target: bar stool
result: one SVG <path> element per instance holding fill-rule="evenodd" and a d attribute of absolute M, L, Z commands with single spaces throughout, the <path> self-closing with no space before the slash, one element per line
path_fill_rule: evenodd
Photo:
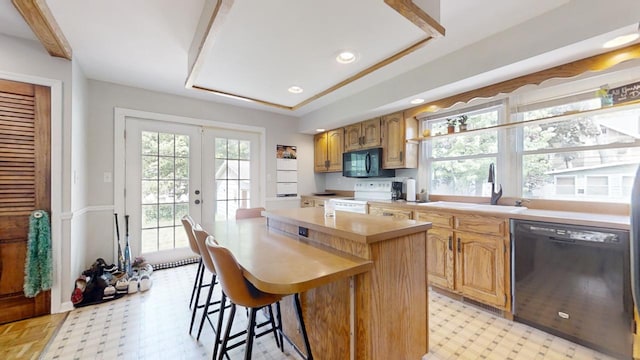
<path fill-rule="evenodd" d="M 197 309 L 203 308 L 205 305 L 199 305 L 200 290 L 205 287 L 209 287 L 211 284 L 203 284 L 204 271 L 205 271 L 202 258 L 202 255 L 194 236 L 194 229 L 200 229 L 200 225 L 196 224 L 192 217 L 186 214 L 181 220 L 189 241 L 190 250 L 199 257 L 198 267 L 193 286 L 189 307 L 190 309 L 193 305 L 194 295 L 196 305 L 193 307 L 191 321 L 189 330 L 189 334 L 191 334 L 196 315 Z"/>
<path fill-rule="evenodd" d="M 231 313 L 224 333 L 221 340 L 220 352 L 217 352 L 218 342 L 215 343 L 214 354 L 218 353 L 218 360 L 222 360 L 227 351 L 246 343 L 245 360 L 251 359 L 253 339 L 273 332 L 277 347 L 283 350 L 283 346 L 278 337 L 281 324 L 275 322 L 271 305 L 276 304 L 283 296 L 263 292 L 254 287 L 244 276 L 237 261 L 228 249 L 218 245 L 213 237 L 209 236 L 206 240 L 206 246 L 217 271 L 217 275 L 223 290 L 223 294 L 217 332 L 222 331 L 222 320 L 225 310 L 224 306 L 227 298 L 231 301 Z M 237 305 L 243 306 L 249 309 L 249 320 L 246 330 L 230 336 Z M 269 321 L 256 326 L 256 312 L 263 308 L 269 308 Z M 228 341 L 244 334 L 248 335 L 245 340 L 228 346 Z M 272 328 L 256 335 L 255 328 L 267 324 Z"/>
<path fill-rule="evenodd" d="M 279 325 L 279 338 L 280 344 L 284 345 L 284 341 L 285 339 L 304 360 L 313 360 L 310 344 L 303 317 L 301 303 L 299 294 L 297 293 L 292 296 L 294 304 L 296 317 L 300 326 L 302 338 L 304 343 L 306 352 L 304 352 L 287 336 L 286 336 L 282 330 L 282 325 L 280 306 L 280 302 L 276 302 L 276 307 L 277 321 Z M 262 206 L 257 208 L 240 208 L 236 210 L 236 220 L 251 218 L 262 217 L 262 211 L 266 211 Z"/>

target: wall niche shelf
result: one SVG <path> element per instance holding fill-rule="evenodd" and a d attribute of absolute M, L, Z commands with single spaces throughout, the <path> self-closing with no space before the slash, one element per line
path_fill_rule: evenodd
<path fill-rule="evenodd" d="M 442 134 L 432 135 L 428 137 L 420 137 L 406 140 L 407 142 L 426 141 L 433 139 L 466 135 L 473 135 L 488 131 L 499 129 L 504 129 L 539 123 L 545 123 L 566 120 L 574 117 L 577 115 L 596 115 L 607 112 L 613 109 L 623 110 L 636 107 L 640 107 L 640 100 L 636 100 L 627 102 L 599 108 L 595 109 L 580 111 L 570 111 L 559 115 L 517 122 L 506 123 L 488 127 L 476 129 L 470 129 L 465 131 L 448 134 Z"/>

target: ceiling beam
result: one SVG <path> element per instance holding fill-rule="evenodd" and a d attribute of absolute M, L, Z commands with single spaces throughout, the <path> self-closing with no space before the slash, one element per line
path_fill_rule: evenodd
<path fill-rule="evenodd" d="M 63 58 L 68 60 L 72 60 L 72 50 L 46 3 L 45 0 L 12 0 L 15 7 L 20 13 L 26 22 L 51 56 Z"/>
<path fill-rule="evenodd" d="M 428 14 L 413 1 L 411 0 L 385 0 L 385 3 L 426 33 L 433 37 L 445 36 L 445 29 L 441 24 Z"/>

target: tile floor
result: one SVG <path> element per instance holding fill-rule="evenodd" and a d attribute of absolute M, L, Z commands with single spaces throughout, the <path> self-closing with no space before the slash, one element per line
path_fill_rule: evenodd
<path fill-rule="evenodd" d="M 104 304 L 77 309 L 71 312 L 41 358 L 47 359 L 210 359 L 212 355 L 213 333 L 207 324 L 199 342 L 187 333 L 191 314 L 187 306 L 197 264 L 172 269 L 157 271 L 152 275 L 154 283 L 150 291 L 131 295 Z M 511 322 L 469 305 L 448 298 L 430 291 L 430 352 L 422 360 L 467 359 L 581 359 L 608 360 L 612 358 L 522 324 Z M 268 335 L 256 340 L 252 358 L 265 360 L 300 359 L 287 343 L 284 354 L 275 346 L 274 338 Z M 243 358 L 242 348 L 232 350 L 231 359 Z M 318 360 L 334 360 L 322 358 L 322 354 L 314 354 Z M 245 311 L 237 311 L 239 319 L 245 316 Z"/>

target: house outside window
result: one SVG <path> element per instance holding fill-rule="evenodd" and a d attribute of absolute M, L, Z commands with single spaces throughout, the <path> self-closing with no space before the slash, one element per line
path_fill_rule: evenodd
<path fill-rule="evenodd" d="M 572 196 L 576 194 L 576 180 L 574 176 L 555 176 L 555 191 L 557 195 L 568 195 Z"/>
<path fill-rule="evenodd" d="M 620 179 L 625 176 L 634 176 L 635 170 L 640 162 L 640 106 L 615 109 L 602 108 L 596 111 L 586 111 L 600 108 L 600 100 L 587 93 L 582 99 L 571 98 L 567 103 L 562 103 L 562 99 L 556 100 L 551 104 L 529 105 L 527 110 L 514 114 L 520 121 L 548 118 L 560 114 L 569 114 L 549 121 L 541 121 L 523 125 L 518 132 L 522 142 L 522 196 L 529 198 L 553 199 L 560 195 L 560 199 L 577 200 L 626 202 L 630 201 L 620 185 L 614 192 L 609 179 Z M 571 191 L 567 179 L 560 180 L 562 175 L 576 177 L 575 191 Z"/>

